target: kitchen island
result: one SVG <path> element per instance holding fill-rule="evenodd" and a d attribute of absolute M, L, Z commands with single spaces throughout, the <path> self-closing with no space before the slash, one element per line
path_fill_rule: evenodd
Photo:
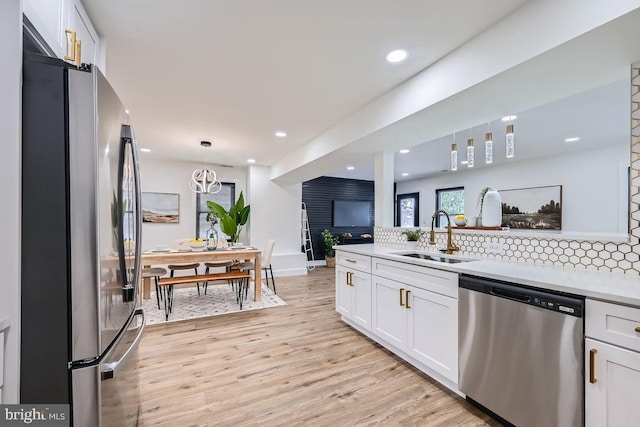
<path fill-rule="evenodd" d="M 551 414 L 552 425 L 626 425 L 634 417 L 637 393 L 640 382 L 640 278 L 636 275 L 561 267 L 479 259 L 471 257 L 402 249 L 372 244 L 336 246 L 336 309 L 344 322 L 384 347 L 461 396 L 467 393 L 461 378 L 480 378 L 479 387 L 470 398 L 513 423 L 520 425 L 533 425 L 525 411 L 530 408 L 539 415 Z M 566 379 L 570 368 L 572 381 L 544 381 L 535 389 L 532 382 L 514 380 L 514 384 L 521 384 L 521 393 L 517 393 L 508 375 L 491 386 L 482 379 L 499 353 L 502 366 L 518 366 L 522 363 L 535 372 L 544 372 L 562 361 L 564 375 L 551 375 L 557 379 Z M 478 296 L 463 296 L 458 287 L 463 278 L 485 282 L 495 300 L 522 302 L 522 317 L 506 321 L 506 313 L 490 311 L 497 307 L 489 298 L 485 306 L 490 310 L 482 314 Z M 551 318 L 561 319 L 564 315 L 575 318 L 573 331 L 549 329 Z M 576 295 L 574 306 L 553 302 L 535 290 L 553 291 L 560 302 Z M 505 329 L 510 325 L 517 329 L 516 338 L 504 344 Z M 460 334 L 491 323 L 483 340 L 475 333 Z M 532 313 L 549 313 L 549 319 L 531 323 Z M 484 396 L 501 393 L 502 408 Z M 502 294 L 496 289 L 502 282 L 514 288 L 510 293 Z M 551 408 L 546 400 L 550 396 L 559 396 Z M 507 371 L 494 366 L 494 376 Z M 518 289 L 533 296 L 522 298 Z M 559 341 L 575 343 L 572 347 L 562 345 Z M 470 359 L 470 348 L 477 349 Z M 544 342 L 543 337 L 551 338 L 551 342 Z M 510 414 L 506 408 L 515 408 Z"/>

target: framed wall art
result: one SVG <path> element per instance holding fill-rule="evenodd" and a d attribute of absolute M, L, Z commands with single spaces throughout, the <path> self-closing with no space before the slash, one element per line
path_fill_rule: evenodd
<path fill-rule="evenodd" d="M 499 190 L 502 206 L 502 226 L 514 229 L 549 230 L 562 230 L 562 185 L 555 186 L 549 186 L 515 189 Z"/>
<path fill-rule="evenodd" d="M 179 223 L 179 194 L 175 193 L 164 193 L 142 192 L 141 197 L 142 203 L 143 222 L 150 223 Z"/>

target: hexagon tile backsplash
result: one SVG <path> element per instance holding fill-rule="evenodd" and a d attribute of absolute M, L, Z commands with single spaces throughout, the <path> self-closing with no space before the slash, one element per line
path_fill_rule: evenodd
<path fill-rule="evenodd" d="M 490 259 L 549 265 L 566 266 L 604 271 L 638 274 L 640 265 L 640 246 L 629 243 L 603 242 L 597 241 L 560 238 L 520 236 L 489 234 L 483 234 L 479 232 L 453 232 L 453 242 L 461 248 L 457 254 L 467 255 Z M 385 246 L 394 247 L 401 249 L 405 248 L 405 237 L 401 234 L 403 230 L 399 228 L 375 227 L 375 243 Z M 436 231 L 436 246 L 428 245 L 428 237 L 426 233 L 417 243 L 417 249 L 432 252 L 437 248 L 446 248 L 447 233 L 443 231 Z M 503 249 L 500 253 L 488 253 L 485 247 L 486 243 L 499 243 Z"/>

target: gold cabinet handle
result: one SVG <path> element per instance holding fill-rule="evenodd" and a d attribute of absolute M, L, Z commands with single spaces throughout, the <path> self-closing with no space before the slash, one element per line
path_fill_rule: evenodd
<path fill-rule="evenodd" d="M 354 286 L 353 281 L 353 274 L 354 274 L 353 272 L 349 272 L 349 284 L 352 286 Z"/>
<path fill-rule="evenodd" d="M 597 351 L 597 349 L 591 349 L 590 352 L 590 371 L 589 380 L 592 384 L 597 382 L 597 380 L 595 376 L 595 358 Z"/>
<path fill-rule="evenodd" d="M 640 326 L 636 327 L 635 326 L 635 331 L 636 333 L 640 333 Z"/>
<path fill-rule="evenodd" d="M 77 67 L 80 67 L 81 65 L 81 40 L 79 39 L 76 40 L 75 63 Z"/>
<path fill-rule="evenodd" d="M 348 285 L 349 287 L 350 283 L 350 273 L 348 272 L 346 272 L 346 285 Z"/>
<path fill-rule="evenodd" d="M 65 37 L 67 42 L 66 45 L 66 53 L 63 60 L 76 61 L 76 45 L 77 47 L 76 38 L 76 31 L 69 29 L 65 29 Z"/>
<path fill-rule="evenodd" d="M 400 288 L 400 306 L 404 306 L 403 299 L 403 294 L 404 288 Z"/>
<path fill-rule="evenodd" d="M 351 263 L 355 263 L 358 261 L 351 259 L 345 259 L 346 261 Z"/>
<path fill-rule="evenodd" d="M 405 295 L 406 305 L 406 309 L 410 309 L 412 307 L 409 304 L 409 295 L 411 291 L 409 290 L 407 290 Z"/>

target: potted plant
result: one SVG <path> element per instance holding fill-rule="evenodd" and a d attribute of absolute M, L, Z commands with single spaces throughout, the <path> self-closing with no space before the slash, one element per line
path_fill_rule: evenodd
<path fill-rule="evenodd" d="M 321 234 L 325 247 L 325 259 L 327 267 L 334 268 L 335 266 L 335 251 L 333 248 L 333 246 L 338 244 L 339 240 L 338 236 L 333 236 L 329 230 L 325 228 Z"/>
<path fill-rule="evenodd" d="M 235 204 L 232 205 L 228 212 L 223 206 L 211 201 L 207 201 L 207 207 L 211 214 L 215 215 L 219 220 L 220 228 L 222 232 L 228 236 L 231 243 L 236 243 L 238 239 L 243 226 L 246 224 L 249 218 L 250 210 L 250 205 L 245 205 L 243 193 L 241 192 Z"/>
<path fill-rule="evenodd" d="M 407 244 L 407 248 L 413 250 L 415 250 L 417 246 L 417 242 L 419 239 L 424 233 L 425 232 L 418 230 L 420 229 L 413 229 L 409 230 L 406 230 L 401 233 L 402 234 L 406 236 Z"/>

